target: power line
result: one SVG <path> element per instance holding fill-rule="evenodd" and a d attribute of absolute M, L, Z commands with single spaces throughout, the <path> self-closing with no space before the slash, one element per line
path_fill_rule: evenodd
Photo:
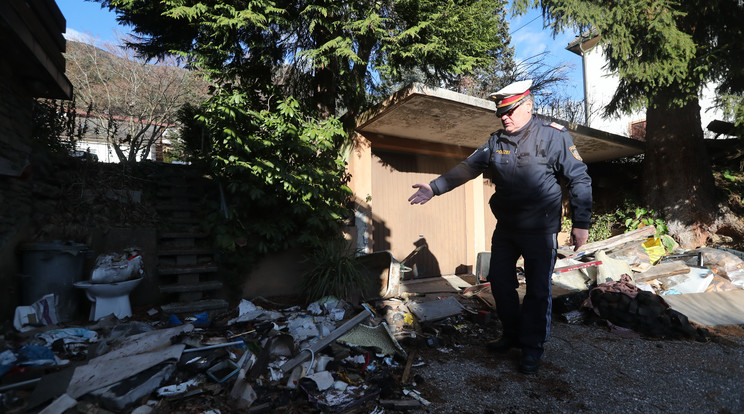
<path fill-rule="evenodd" d="M 512 35 L 518 31 L 525 27 L 537 19 L 541 17 L 542 17 L 542 15 L 538 15 L 528 22 L 524 24 L 518 28 L 510 32 L 510 35 Z"/>

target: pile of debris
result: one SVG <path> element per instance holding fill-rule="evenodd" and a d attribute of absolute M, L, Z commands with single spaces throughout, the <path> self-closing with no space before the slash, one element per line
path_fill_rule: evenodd
<path fill-rule="evenodd" d="M 698 303 L 720 303 L 731 302 L 730 315 L 721 315 L 732 318 L 727 323 L 734 324 L 744 323 L 736 314 L 736 310 L 744 301 L 744 254 L 730 249 L 706 247 L 685 251 L 676 246 L 665 247 L 652 225 L 599 242 L 583 246 L 582 252 L 571 253 L 557 262 L 553 278 L 553 286 L 571 292 L 558 298 L 557 310 L 568 321 L 580 321 L 587 308 L 604 320 L 612 329 L 629 335 L 633 332 L 659 338 L 704 338 L 706 331 L 693 327 L 688 318 L 701 322 L 700 313 L 709 309 L 692 309 L 684 304 L 694 299 Z"/>
<path fill-rule="evenodd" d="M 207 312 L 182 320 L 173 315 L 166 321 L 117 320 L 113 315 L 87 327 L 68 327 L 50 326 L 21 334 L 0 344 L 0 406 L 3 412 L 32 412 L 53 413 L 76 412 L 194 412 L 225 413 L 237 410 L 254 413 L 270 412 L 291 407 L 302 412 L 343 412 L 359 406 L 363 412 L 403 410 L 428 404 L 417 392 L 409 378 L 414 359 L 409 357 L 394 335 L 381 312 L 365 304 L 355 307 L 341 300 L 327 298 L 303 308 L 299 306 L 281 307 L 268 301 L 265 308 L 244 299 L 235 310 L 210 318 Z M 451 298 L 458 307 L 449 313 L 459 314 L 464 307 Z M 414 331 L 397 336 L 406 339 L 416 336 Z M 403 315 L 410 321 L 414 315 Z"/>
<path fill-rule="evenodd" d="M 386 252 L 361 260 L 376 269 L 368 274 L 380 287 L 378 300 L 357 305 L 329 297 L 306 306 L 282 304 L 262 298 L 242 301 L 228 312 L 182 316 L 162 315 L 155 309 L 121 321 L 112 315 L 87 326 L 50 325 L 5 336 L 0 341 L 0 412 L 84 413 L 131 412 L 267 413 L 272 412 L 400 412 L 429 406 L 427 395 L 419 394 L 415 367 L 425 364 L 417 350 L 448 346 L 470 335 L 468 327 L 495 323 L 490 285 L 477 275 L 401 280 L 402 266 Z M 619 334 L 668 338 L 707 339 L 707 332 L 695 323 L 699 318 L 668 304 L 678 298 L 705 295 L 737 294 L 734 303 L 744 304 L 744 261 L 740 252 L 705 248 L 693 251 L 661 250 L 653 227 L 648 227 L 585 246 L 581 252 L 564 251 L 553 275 L 554 311 L 567 323 L 601 322 Z M 733 311 L 733 324 L 741 324 L 744 313 Z M 482 342 L 484 330 L 471 329 L 472 336 Z"/>

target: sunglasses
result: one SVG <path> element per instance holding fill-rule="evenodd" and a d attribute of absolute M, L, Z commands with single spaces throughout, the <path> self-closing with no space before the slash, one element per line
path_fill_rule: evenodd
<path fill-rule="evenodd" d="M 520 104 L 512 108 L 508 111 L 500 115 L 500 117 L 506 116 L 510 118 L 514 115 L 513 114 L 517 108 L 519 108 L 522 104 L 521 102 Z"/>

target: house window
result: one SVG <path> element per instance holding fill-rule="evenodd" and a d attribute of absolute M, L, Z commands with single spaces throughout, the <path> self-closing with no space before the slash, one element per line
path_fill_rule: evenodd
<path fill-rule="evenodd" d="M 630 138 L 640 141 L 645 141 L 646 129 L 646 120 L 635 121 L 631 122 L 629 127 L 630 131 Z"/>

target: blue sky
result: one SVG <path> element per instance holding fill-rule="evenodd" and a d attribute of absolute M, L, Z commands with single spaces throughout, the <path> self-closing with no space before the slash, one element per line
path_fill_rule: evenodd
<path fill-rule="evenodd" d="M 567 88 L 566 93 L 571 97 L 578 100 L 583 98 L 583 88 L 580 57 L 564 49 L 566 45 L 575 38 L 576 33 L 563 33 L 554 39 L 549 29 L 543 29 L 543 21 L 539 11 L 534 10 L 524 16 L 512 18 L 510 22 L 512 40 L 518 60 L 525 59 L 545 51 L 550 51 L 546 62 L 552 65 L 565 64 L 573 65 L 569 75 L 571 81 Z M 114 13 L 101 8 L 99 3 L 94 3 L 82 0 L 55 0 L 67 21 L 67 35 L 77 33 L 90 36 L 101 41 L 107 42 L 116 40 L 115 30 L 119 30 L 123 34 L 127 32 L 126 27 L 117 26 Z"/>

